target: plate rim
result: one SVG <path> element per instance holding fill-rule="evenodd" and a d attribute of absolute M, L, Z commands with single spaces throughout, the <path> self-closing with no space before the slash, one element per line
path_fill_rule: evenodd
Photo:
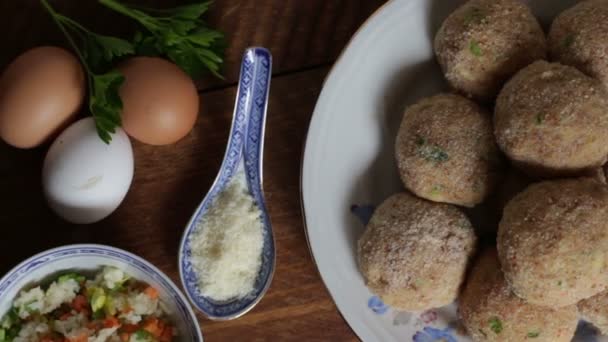
<path fill-rule="evenodd" d="M 307 126 L 301 154 L 299 185 L 300 189 L 300 207 L 306 240 L 309 253 L 315 266 L 315 270 L 321 279 L 323 286 L 330 297 L 336 309 L 340 316 L 359 340 L 364 341 L 363 337 L 358 332 L 345 317 L 341 309 L 337 304 L 333 294 L 329 288 L 322 273 L 321 272 L 310 241 L 305 204 L 304 203 L 304 185 L 303 187 L 305 158 L 310 135 L 310 130 L 312 123 L 315 118 L 319 104 L 319 102 L 328 79 L 334 74 L 337 68 L 343 61 L 345 53 L 357 38 L 361 35 L 362 31 L 368 27 L 373 19 L 380 16 L 385 9 L 398 0 L 388 0 L 378 8 L 369 16 L 365 20 L 357 29 L 350 38 L 343 48 L 328 72 L 323 81 L 321 91 L 315 103 L 315 106 Z"/>

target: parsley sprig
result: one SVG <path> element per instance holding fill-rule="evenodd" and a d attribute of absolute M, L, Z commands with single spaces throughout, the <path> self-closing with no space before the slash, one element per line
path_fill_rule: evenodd
<path fill-rule="evenodd" d="M 110 143 L 112 135 L 121 124 L 121 115 L 123 104 L 118 92 L 125 79 L 120 72 L 112 69 L 112 65 L 117 60 L 133 54 L 160 56 L 166 56 L 192 77 L 197 78 L 207 71 L 222 79 L 220 68 L 224 60 L 220 57 L 223 46 L 223 33 L 207 28 L 201 17 L 211 5 L 210 1 L 166 9 L 135 8 L 123 4 L 117 0 L 98 0 L 101 4 L 136 21 L 144 28 L 146 32 L 137 32 L 132 42 L 120 38 L 102 35 L 91 31 L 72 19 L 56 12 L 46 0 L 39 0 L 64 34 L 83 65 L 87 75 L 89 94 L 89 109 L 94 119 L 98 135 L 106 143 Z"/>
<path fill-rule="evenodd" d="M 121 113 L 123 104 L 119 94 L 119 89 L 124 81 L 124 76 L 118 71 L 101 72 L 116 59 L 135 53 L 134 45 L 124 39 L 97 34 L 87 29 L 73 20 L 55 11 L 46 0 L 41 0 L 41 2 L 65 36 L 80 60 L 86 71 L 89 91 L 89 109 L 94 119 L 98 135 L 107 145 L 112 140 L 111 134 L 116 133 L 116 127 L 121 126 Z M 81 46 L 77 45 L 74 35 L 81 40 Z"/>
<path fill-rule="evenodd" d="M 211 1 L 186 5 L 169 9 L 155 9 L 130 7 L 116 0 L 98 0 L 101 4 L 138 22 L 147 32 L 140 32 L 136 33 L 134 40 L 138 53 L 148 55 L 161 55 L 166 56 L 180 67 L 193 78 L 199 77 L 207 70 L 221 79 L 220 68 L 223 61 L 220 53 L 223 43 L 223 33 L 207 28 L 200 18 L 209 8 Z"/>

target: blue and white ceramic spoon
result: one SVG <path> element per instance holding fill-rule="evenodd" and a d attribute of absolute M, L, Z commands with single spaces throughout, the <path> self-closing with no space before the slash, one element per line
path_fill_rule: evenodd
<path fill-rule="evenodd" d="M 272 59 L 270 52 L 264 48 L 254 47 L 246 50 L 243 58 L 231 130 L 225 155 L 217 177 L 210 190 L 195 212 L 186 228 L 181 241 L 179 253 L 179 267 L 181 280 L 187 295 L 196 308 L 213 320 L 227 320 L 237 318 L 252 309 L 261 299 L 271 283 L 275 266 L 275 249 L 274 238 L 269 217 L 265 203 L 262 184 L 262 173 L 263 147 L 268 96 L 271 77 Z M 203 296 L 198 292 L 198 276 L 191 262 L 192 253 L 189 242 L 197 224 L 206 213 L 216 197 L 230 182 L 233 177 L 241 168 L 244 168 L 245 176 L 250 193 L 261 212 L 261 217 L 264 227 L 264 238 L 261 267 L 252 292 L 244 298 L 219 302 Z"/>

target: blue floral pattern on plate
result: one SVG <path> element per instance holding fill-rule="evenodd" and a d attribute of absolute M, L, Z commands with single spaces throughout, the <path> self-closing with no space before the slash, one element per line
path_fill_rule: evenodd
<path fill-rule="evenodd" d="M 388 311 L 389 307 L 385 304 L 383 302 L 378 296 L 372 296 L 368 301 L 368 306 L 374 313 L 382 315 Z"/>
<path fill-rule="evenodd" d="M 415 342 L 439 342 L 437 341 L 446 342 L 457 342 L 457 340 L 452 334 L 452 328 L 448 327 L 444 329 L 439 329 L 427 326 L 422 329 L 422 331 L 418 331 L 411 339 Z"/>

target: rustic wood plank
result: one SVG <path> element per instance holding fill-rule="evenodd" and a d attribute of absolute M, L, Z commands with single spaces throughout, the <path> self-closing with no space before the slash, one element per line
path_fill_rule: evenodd
<path fill-rule="evenodd" d="M 88 226 L 71 225 L 55 217 L 45 205 L 40 184 L 40 170 L 46 147 L 30 151 L 18 150 L 0 143 L 0 187 L 3 195 L 0 199 L 2 237 L 0 241 L 0 273 L 4 273 L 21 260 L 44 249 L 72 243 L 100 243 L 116 246 L 138 254 L 156 265 L 179 284 L 177 265 L 177 250 L 183 227 L 211 184 L 222 159 L 231 119 L 235 87 L 201 94 L 202 110 L 195 129 L 183 140 L 172 146 L 156 147 L 135 143 L 136 171 L 133 184 L 124 202 L 116 212 L 100 223 Z M 272 83 L 265 146 L 265 191 L 277 241 L 277 266 L 273 284 L 265 297 L 254 310 L 238 320 L 227 322 L 212 322 L 201 317 L 204 333 L 207 341 L 265 341 L 310 340 L 346 341 L 357 339 L 338 313 L 318 275 L 308 250 L 300 213 L 299 178 L 300 165 L 299 160 L 310 115 L 328 69 L 323 68 L 275 78 Z"/>
<path fill-rule="evenodd" d="M 282 73 L 332 63 L 355 31 L 366 18 L 386 0 L 224 0 L 215 2 L 208 16 L 209 24 L 226 33 L 228 40 L 226 55 L 225 81 L 221 81 L 208 77 L 199 82 L 199 89 L 206 89 L 234 83 L 238 79 L 239 63 L 244 49 L 249 46 L 263 46 L 269 48 L 274 54 L 274 73 Z M 0 52 L 0 68 L 4 66 L 25 49 L 35 46 L 48 44 L 66 46 L 65 42 L 49 16 L 43 11 L 38 0 L 0 1 L 0 13 L 5 14 L 5 19 L 0 22 L 0 30 L 3 40 L 3 48 Z M 134 30 L 133 23 L 121 16 L 107 10 L 94 1 L 48 0 L 57 10 L 79 21 L 88 27 L 101 33 L 130 37 Z M 149 6 L 168 7 L 193 1 L 175 0 L 140 0 L 131 2 Z"/>

